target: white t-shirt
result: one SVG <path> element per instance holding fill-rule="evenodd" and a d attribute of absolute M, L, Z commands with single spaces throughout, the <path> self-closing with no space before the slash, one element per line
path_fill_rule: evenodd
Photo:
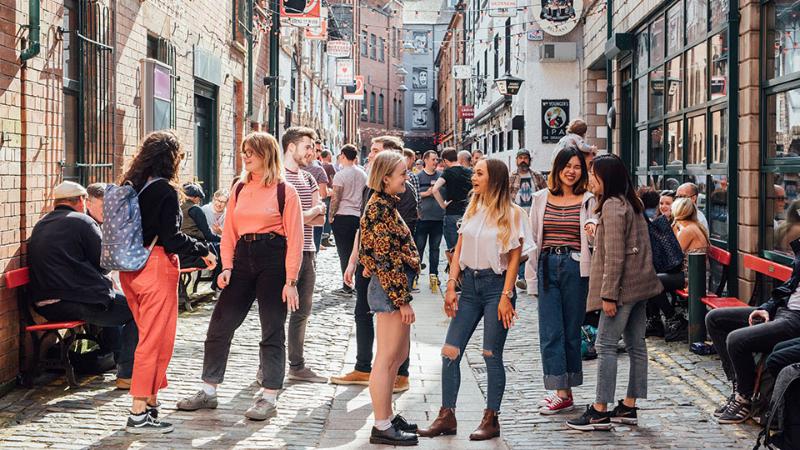
<path fill-rule="evenodd" d="M 508 252 L 521 246 L 519 240 L 523 240 L 522 257 L 529 254 L 537 248 L 532 236 L 530 222 L 524 212 L 516 210 L 518 212 L 516 220 L 512 225 L 511 237 L 508 243 L 499 243 L 497 223 L 489 218 L 485 208 L 480 208 L 476 214 L 468 218 L 464 217 L 459 232 L 462 236 L 462 244 L 459 262 L 462 270 L 468 267 L 474 270 L 492 269 L 496 274 L 502 274 L 508 267 Z"/>

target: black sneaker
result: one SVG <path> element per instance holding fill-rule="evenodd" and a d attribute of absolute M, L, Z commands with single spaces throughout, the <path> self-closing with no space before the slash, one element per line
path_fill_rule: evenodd
<path fill-rule="evenodd" d="M 629 407 L 624 404 L 622 400 L 620 400 L 617 405 L 611 413 L 610 417 L 611 423 L 619 423 L 629 425 L 638 425 L 638 421 L 637 414 L 638 408 L 634 407 Z"/>
<path fill-rule="evenodd" d="M 128 418 L 125 430 L 127 433 L 136 434 L 163 434 L 172 432 L 174 428 L 172 424 L 166 422 L 162 422 L 158 419 L 152 416 L 152 415 L 149 409 L 145 413 L 137 415 L 130 414 Z"/>
<path fill-rule="evenodd" d="M 664 328 L 664 324 L 660 317 L 655 317 L 651 318 L 647 318 L 646 327 L 645 337 L 664 337 L 665 332 Z"/>
<path fill-rule="evenodd" d="M 751 404 L 737 394 L 736 394 L 726 409 L 718 419 L 718 423 L 723 424 L 737 424 L 746 421 L 751 415 Z"/>
<path fill-rule="evenodd" d="M 354 294 L 354 290 L 351 288 L 347 286 L 343 286 L 342 288 L 332 291 L 332 294 L 340 296 L 351 296 Z"/>
<path fill-rule="evenodd" d="M 676 315 L 667 321 L 664 337 L 666 342 L 688 341 L 688 321 L 681 315 Z"/>
<path fill-rule="evenodd" d="M 399 430 L 395 426 L 391 426 L 386 430 L 383 431 L 379 430 L 373 426 L 371 431 L 370 442 L 372 444 L 379 444 L 399 446 L 414 446 L 418 445 L 418 439 L 417 435 L 404 431 Z"/>
<path fill-rule="evenodd" d="M 610 431 L 613 426 L 610 419 L 610 414 L 607 412 L 599 412 L 594 409 L 593 405 L 589 405 L 581 416 L 577 418 L 568 420 L 565 424 L 570 428 L 582 431 L 593 431 L 597 430 L 606 431 Z"/>
<path fill-rule="evenodd" d="M 161 406 L 161 402 L 157 401 L 155 405 L 150 405 L 149 402 L 146 406 L 147 411 L 154 419 L 158 419 L 159 409 Z"/>
<path fill-rule="evenodd" d="M 403 417 L 398 413 L 391 422 L 394 427 L 401 431 L 412 433 L 416 433 L 418 428 L 417 424 L 410 423 Z"/>
<path fill-rule="evenodd" d="M 733 401 L 735 397 L 735 393 L 731 393 L 724 403 L 720 406 L 714 411 L 713 416 L 719 418 L 725 411 Z"/>

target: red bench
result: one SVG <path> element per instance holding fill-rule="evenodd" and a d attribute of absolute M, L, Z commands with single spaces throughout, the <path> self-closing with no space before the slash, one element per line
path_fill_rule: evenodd
<path fill-rule="evenodd" d="M 706 254 L 707 258 L 717 263 L 726 268 L 730 265 L 731 257 L 730 253 L 718 247 L 710 246 Z M 721 296 L 727 284 L 727 271 L 724 270 L 719 284 L 713 293 L 708 291 L 705 298 L 711 298 Z M 688 288 L 683 288 L 673 292 L 685 301 L 688 300 Z"/>
<path fill-rule="evenodd" d="M 743 264 L 745 269 L 753 270 L 758 273 L 778 280 L 784 282 L 791 277 L 792 269 L 788 267 L 763 258 L 757 257 L 746 253 L 743 257 Z M 712 309 L 730 307 L 746 307 L 750 305 L 736 297 L 705 296 L 701 298 L 702 303 Z M 753 295 L 757 294 L 757 289 L 754 289 Z"/>
<path fill-rule="evenodd" d="M 60 355 L 57 360 L 42 359 L 42 363 L 47 368 L 56 368 L 63 369 L 70 386 L 78 385 L 73 365 L 70 361 L 69 351 L 73 343 L 77 340 L 87 338 L 95 340 L 92 336 L 87 335 L 82 328 L 87 324 L 83 321 L 74 321 L 35 323 L 25 293 L 21 291 L 18 296 L 18 304 L 21 323 L 20 330 L 20 355 L 25 355 L 25 343 L 29 334 L 33 345 L 33 360 L 20 369 L 22 385 L 29 388 L 33 386 L 33 380 L 37 376 L 41 354 L 41 344 L 47 337 L 52 335 L 59 346 Z M 4 274 L 7 289 L 24 288 L 30 281 L 29 268 L 22 268 L 9 271 Z M 59 333 L 64 329 L 64 334 Z"/>

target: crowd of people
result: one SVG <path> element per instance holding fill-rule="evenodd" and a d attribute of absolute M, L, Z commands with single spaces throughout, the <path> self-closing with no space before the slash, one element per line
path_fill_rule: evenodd
<path fill-rule="evenodd" d="M 396 136 L 375 137 L 362 166 L 356 146 L 345 144 L 336 154 L 322 146 L 314 129 L 291 126 L 279 140 L 265 132 L 253 132 L 244 138 L 240 151 L 244 170 L 228 190 L 218 190 L 207 205 L 201 184 L 179 184 L 179 166 L 185 155 L 178 137 L 168 130 L 148 134 L 118 182 L 131 188 L 141 213 L 141 241 L 149 254 L 143 267 L 111 273 L 101 263 L 101 254 L 120 244 L 106 241 L 121 221 L 102 199 L 111 187 L 63 182 L 54 189 L 55 209 L 36 224 L 28 244 L 33 308 L 48 320 L 84 320 L 103 329 L 101 345 L 115 355 L 118 389 L 129 389 L 132 400 L 125 430 L 132 433 L 166 433 L 173 425 L 159 419 L 159 391 L 167 387 L 167 371 L 174 345 L 178 311 L 177 290 L 180 267 L 195 267 L 213 271 L 213 288 L 220 291 L 206 332 L 202 371 L 197 392 L 177 402 L 178 410 L 216 409 L 234 334 L 257 300 L 261 331 L 257 380 L 261 388 L 245 417 L 262 421 L 277 414 L 277 399 L 285 380 L 369 386 L 375 421 L 369 441 L 382 444 L 415 445 L 419 438 L 456 434 L 460 362 L 478 323 L 483 322 L 483 353 L 488 379 L 486 409 L 470 440 L 488 440 L 500 435 L 499 415 L 506 384 L 503 352 L 508 332 L 518 319 L 516 307 L 520 292 L 538 298 L 538 329 L 545 395 L 538 411 L 545 416 L 574 410 L 574 391 L 583 384 L 581 328 L 588 323 L 596 325 L 597 379 L 594 402 L 565 425 L 583 431 L 611 429 L 613 423 L 638 424 L 636 401 L 647 397 L 648 363 L 645 336 L 665 336 L 665 329 L 686 335 L 685 320 L 675 309 L 667 294 L 686 285 L 686 264 L 660 274 L 654 267 L 648 222 L 666 220 L 685 255 L 705 252 L 709 246 L 708 224 L 697 205 L 699 187 L 689 182 L 672 191 L 636 190 L 620 157 L 601 153 L 581 139 L 586 124 L 576 120 L 555 153 L 547 177 L 531 169 L 531 152 L 518 150 L 514 172 L 501 160 L 485 158 L 480 151 L 428 150 L 419 157 Z M 754 352 L 772 352 L 766 367 L 775 372 L 800 358 L 800 236 L 786 236 L 796 254 L 793 277 L 761 308 L 717 309 L 707 315 L 707 327 L 734 391 L 717 412 L 720 424 L 746 421 L 755 386 Z M 441 409 L 428 428 L 418 427 L 393 410 L 392 393 L 409 390 L 410 327 L 415 321 L 413 302 L 420 276 L 427 269 L 431 290 L 439 291 L 441 240 L 448 258 L 442 308 L 450 323 L 442 344 Z M 307 366 L 303 350 L 316 280 L 316 257 L 321 247 L 336 246 L 343 283 L 334 295 L 355 296 L 356 362 L 351 372 L 326 379 Z M 621 338 L 631 361 L 625 397 L 616 398 L 618 346 Z"/>

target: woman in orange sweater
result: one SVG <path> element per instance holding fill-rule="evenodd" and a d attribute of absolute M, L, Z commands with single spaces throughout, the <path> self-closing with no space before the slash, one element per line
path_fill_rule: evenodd
<path fill-rule="evenodd" d="M 244 320 L 254 300 L 258 298 L 262 335 L 260 351 L 259 381 L 263 389 L 254 404 L 244 415 L 251 420 L 264 420 L 275 415 L 278 390 L 282 389 L 285 372 L 285 325 L 287 310 L 294 312 L 298 307 L 297 278 L 301 263 L 304 237 L 301 202 L 293 185 L 284 182 L 284 172 L 276 139 L 268 133 L 254 131 L 243 140 L 241 150 L 245 171 L 242 180 L 234 186 L 228 204 L 221 245 L 221 262 L 223 270 L 218 278 L 218 284 L 223 290 L 212 314 L 206 338 L 202 379 L 204 383 L 202 389 L 195 394 L 178 402 L 177 409 L 190 411 L 217 406 L 216 387 L 223 379 L 231 343 L 235 331 Z"/>

